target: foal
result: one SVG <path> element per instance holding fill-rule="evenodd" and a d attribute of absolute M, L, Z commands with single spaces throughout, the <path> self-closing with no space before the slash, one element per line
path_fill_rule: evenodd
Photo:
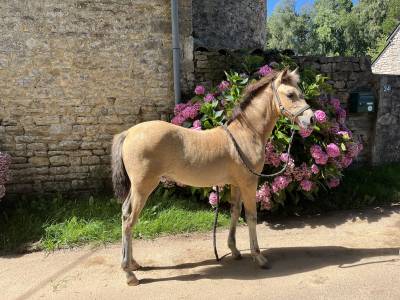
<path fill-rule="evenodd" d="M 264 166 L 265 144 L 281 114 L 285 114 L 290 117 L 300 126 L 304 128 L 310 125 L 313 113 L 306 103 L 298 87 L 299 76 L 297 70 L 292 72 L 285 70 L 279 73 L 275 72 L 248 86 L 243 97 L 239 113 L 228 122 L 227 128 L 236 141 L 244 157 L 245 162 L 242 161 L 232 140 L 222 127 L 201 131 L 191 130 L 161 121 L 152 121 L 142 123 L 114 136 L 112 148 L 112 176 L 114 188 L 117 197 L 124 201 L 122 207 L 122 268 L 126 273 L 128 285 L 140 284 L 133 272 L 141 267 L 132 257 L 131 232 L 149 196 L 159 183 L 162 175 L 189 186 L 206 187 L 231 184 L 231 223 L 228 244 L 234 258 L 238 259 L 242 256 L 236 246 L 235 238 L 236 226 L 240 214 L 241 202 L 244 204 L 249 231 L 251 254 L 260 267 L 268 267 L 268 260 L 260 253 L 256 232 L 256 193 L 258 177 L 250 173 L 244 163 L 256 172 L 261 172 Z"/>

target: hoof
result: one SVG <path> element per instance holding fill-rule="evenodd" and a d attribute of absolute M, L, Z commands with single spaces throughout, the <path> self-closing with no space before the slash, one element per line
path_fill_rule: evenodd
<path fill-rule="evenodd" d="M 261 267 L 259 268 L 266 269 L 271 269 L 271 266 L 269 262 L 268 261 L 262 265 L 258 265 Z"/>
<path fill-rule="evenodd" d="M 257 263 L 260 268 L 265 269 L 270 269 L 270 265 L 268 261 L 264 256 L 260 254 L 261 255 L 258 255 L 253 258 Z"/>
<path fill-rule="evenodd" d="M 134 261 L 129 264 L 125 264 L 123 263 L 122 262 L 121 267 L 125 272 L 136 271 L 143 267 L 136 262 Z"/>
<path fill-rule="evenodd" d="M 142 268 L 143 267 L 136 262 L 133 262 L 131 266 L 130 267 L 130 271 L 136 271 Z"/>
<path fill-rule="evenodd" d="M 126 278 L 127 276 L 127 284 L 130 286 L 135 286 L 139 285 L 139 281 L 136 277 L 132 272 L 128 272 L 130 273 L 127 273 Z"/>
<path fill-rule="evenodd" d="M 233 259 L 238 260 L 242 259 L 242 256 L 240 252 L 238 251 L 236 252 L 232 252 L 232 255 Z"/>

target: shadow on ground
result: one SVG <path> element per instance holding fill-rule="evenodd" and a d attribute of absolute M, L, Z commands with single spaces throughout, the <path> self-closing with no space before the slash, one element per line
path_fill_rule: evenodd
<path fill-rule="evenodd" d="M 319 215 L 295 217 L 281 218 L 271 218 L 264 222 L 265 225 L 271 229 L 276 230 L 281 230 L 306 227 L 315 228 L 321 226 L 329 228 L 333 228 L 347 222 L 355 222 L 361 220 L 370 223 L 377 222 L 381 219 L 389 216 L 395 213 L 400 213 L 400 204 L 396 204 L 386 207 L 378 207 L 361 210 L 341 211 L 337 211 Z"/>
<path fill-rule="evenodd" d="M 218 262 L 214 259 L 190 263 L 186 263 L 173 266 L 148 266 L 141 269 L 142 271 L 153 270 L 179 270 L 190 269 L 198 267 L 206 267 L 196 273 L 162 278 L 145 278 L 146 271 L 142 273 L 140 283 L 145 284 L 157 282 L 178 280 L 179 281 L 194 281 L 202 279 L 227 279 L 250 280 L 285 276 L 295 274 L 306 272 L 330 266 L 336 266 L 339 268 L 351 268 L 369 264 L 390 263 L 400 262 L 400 258 L 382 259 L 382 256 L 394 256 L 399 255 L 399 248 L 358 249 L 334 246 L 325 246 L 323 247 L 298 247 L 274 248 L 262 251 L 267 256 L 271 265 L 271 269 L 261 269 L 254 264 L 250 262 L 250 255 L 244 255 L 242 260 L 236 261 L 229 256 Z M 379 259 L 360 263 L 361 259 L 379 257 Z"/>

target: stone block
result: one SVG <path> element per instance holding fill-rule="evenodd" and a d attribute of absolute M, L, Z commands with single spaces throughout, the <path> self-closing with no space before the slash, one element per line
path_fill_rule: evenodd
<path fill-rule="evenodd" d="M 43 143 L 29 143 L 31 144 L 27 144 L 27 148 L 28 150 L 32 150 L 47 151 L 47 145 Z"/>
<path fill-rule="evenodd" d="M 82 158 L 82 165 L 95 165 L 100 163 L 100 158 L 97 156 L 85 156 L 83 157 Z"/>
<path fill-rule="evenodd" d="M 65 155 L 56 155 L 58 156 L 54 156 L 50 157 L 50 164 L 53 166 L 65 166 L 70 164 L 69 157 Z"/>
<path fill-rule="evenodd" d="M 45 166 L 49 165 L 49 159 L 46 157 L 33 157 L 29 158 L 29 163 L 35 166 Z"/>

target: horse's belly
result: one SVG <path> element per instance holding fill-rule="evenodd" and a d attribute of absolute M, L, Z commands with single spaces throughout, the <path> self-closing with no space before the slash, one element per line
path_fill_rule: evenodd
<path fill-rule="evenodd" d="M 167 177 L 172 179 L 177 182 L 181 183 L 185 185 L 196 187 L 209 187 L 219 185 L 229 184 L 229 178 L 226 173 L 222 170 L 215 172 L 215 170 L 206 170 L 208 169 L 202 170 L 198 168 L 192 170 L 184 169 L 179 170 L 169 174 L 167 174 Z"/>

